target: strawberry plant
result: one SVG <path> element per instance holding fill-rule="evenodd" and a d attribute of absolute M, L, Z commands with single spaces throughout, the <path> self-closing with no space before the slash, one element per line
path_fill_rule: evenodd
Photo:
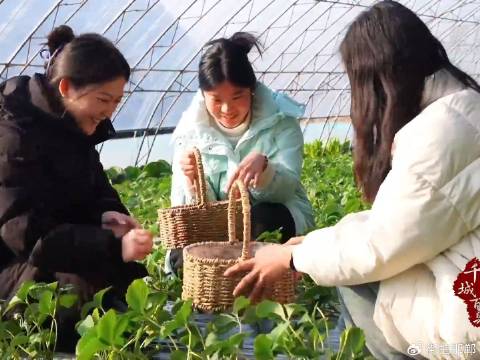
<path fill-rule="evenodd" d="M 0 303 L 0 358 L 7 359 L 40 358 L 51 359 L 55 352 L 57 333 L 56 313 L 62 309 L 74 306 L 77 301 L 77 296 L 72 291 L 71 287 L 59 287 L 57 283 L 46 284 L 29 281 L 23 283 L 13 298 L 9 301 Z"/>
<path fill-rule="evenodd" d="M 296 304 L 282 305 L 269 301 L 253 305 L 244 297 L 237 298 L 231 312 L 213 315 L 194 311 L 190 302 L 181 301 L 181 278 L 168 276 L 162 271 L 165 249 L 158 245 L 144 262 L 150 276 L 133 282 L 128 289 L 125 300 L 128 308 L 122 312 L 102 308 L 102 297 L 106 290 L 101 291 L 83 307 L 82 320 L 76 327 L 81 336 L 76 351 L 79 359 L 148 359 L 154 357 L 160 359 L 233 359 L 245 358 L 270 359 L 306 359 L 322 357 L 329 359 L 343 359 L 364 358 L 365 339 L 361 330 L 356 328 L 348 329 L 341 334 L 338 349 L 329 348 L 328 337 L 338 315 L 338 303 L 335 288 L 317 287 L 307 275 L 298 284 L 298 300 Z M 8 303 L 0 303 L 0 358 L 52 358 L 55 350 L 56 329 L 55 314 L 62 307 L 72 306 L 77 300 L 69 288 L 60 289 L 54 284 L 36 284 L 28 282 L 21 287 L 17 295 Z M 362 210 L 368 207 L 361 199 L 353 180 L 350 144 L 335 141 L 325 144 L 317 141 L 306 145 L 302 179 L 313 206 L 317 228 L 332 225 L 349 212 Z M 107 170 L 107 174 L 127 208 L 146 228 L 156 231 L 157 209 L 170 206 L 171 166 L 163 160 L 142 167 L 112 168 Z M 263 241 L 278 242 L 280 233 L 276 231 L 261 236 Z"/>

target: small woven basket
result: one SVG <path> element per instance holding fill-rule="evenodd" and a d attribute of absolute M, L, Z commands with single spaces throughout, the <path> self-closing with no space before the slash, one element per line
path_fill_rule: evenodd
<path fill-rule="evenodd" d="M 197 204 L 191 205 L 182 205 L 169 208 L 158 209 L 159 238 L 163 245 L 168 249 L 182 248 L 193 243 L 209 241 L 223 241 L 227 235 L 228 227 L 227 214 L 228 200 L 222 201 L 208 202 L 206 192 L 206 183 L 200 151 L 194 147 L 194 152 L 196 163 L 197 176 L 195 180 L 195 185 Z M 237 201 L 236 206 L 240 207 L 240 202 Z"/>
<path fill-rule="evenodd" d="M 250 242 L 250 205 L 247 191 L 242 182 L 237 180 L 232 186 L 229 195 L 228 220 L 228 242 L 207 242 L 189 245 L 183 249 L 184 263 L 184 271 L 182 299 L 192 299 L 193 305 L 197 308 L 209 312 L 226 310 L 232 307 L 234 301 L 233 290 L 245 274 L 234 277 L 224 277 L 225 270 L 242 260 L 248 259 L 254 254 L 256 250 L 268 244 Z M 280 280 L 273 285 L 272 300 L 282 303 L 288 303 L 293 302 L 295 297 L 294 274 L 290 269 Z M 236 240 L 236 224 L 235 192 L 237 188 L 240 192 L 243 216 L 243 243 Z"/>

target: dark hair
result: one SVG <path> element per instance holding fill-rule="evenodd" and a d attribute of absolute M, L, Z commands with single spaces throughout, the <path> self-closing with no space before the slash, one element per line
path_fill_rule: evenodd
<path fill-rule="evenodd" d="M 241 87 L 247 87 L 253 90 L 256 85 L 256 77 L 251 64 L 248 58 L 248 54 L 254 45 L 261 54 L 260 44 L 257 39 L 251 34 L 244 32 L 238 32 L 229 38 L 221 38 L 210 41 L 204 46 L 208 46 L 201 58 L 199 66 L 199 86 L 201 90 L 207 91 L 211 90 L 216 86 L 225 81 L 229 81 L 234 85 Z"/>
<path fill-rule="evenodd" d="M 72 29 L 65 25 L 61 25 L 53 30 L 48 36 L 47 44 L 50 55 L 50 59 L 45 73 L 50 84 L 56 87 L 62 78 L 68 78 L 75 88 L 80 88 L 92 84 L 99 84 L 113 80 L 118 77 L 122 77 L 128 81 L 130 74 L 130 68 L 128 63 L 124 57 L 111 41 L 98 34 L 92 33 L 83 34 L 79 36 L 75 36 Z"/>
<path fill-rule="evenodd" d="M 354 170 L 357 183 L 367 201 L 373 202 L 380 186 L 391 168 L 391 149 L 395 133 L 422 111 L 420 106 L 425 78 L 441 69 L 445 69 L 466 86 L 480 91 L 479 85 L 469 76 L 451 63 L 443 46 L 416 14 L 404 6 L 394 1 L 381 1 L 359 15 L 350 26 L 340 48 L 342 58 L 351 86 L 351 117 L 354 130 Z"/>

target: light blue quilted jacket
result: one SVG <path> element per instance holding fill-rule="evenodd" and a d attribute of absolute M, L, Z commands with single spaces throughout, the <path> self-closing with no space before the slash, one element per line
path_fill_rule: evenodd
<path fill-rule="evenodd" d="M 264 202 L 282 203 L 289 209 L 295 222 L 297 234 L 302 234 L 314 226 L 312 208 L 300 180 L 303 158 L 303 136 L 297 119 L 304 114 L 304 107 L 283 94 L 274 92 L 261 83 L 257 83 L 252 105 L 252 118 L 250 127 L 234 147 L 223 134 L 211 125 L 211 119 L 206 109 L 202 92 L 198 91 L 190 105 L 183 114 L 172 137 L 174 145 L 173 170 L 171 198 L 172 205 L 180 205 L 194 202 L 179 164 L 179 159 L 185 150 L 197 146 L 201 152 L 207 181 L 208 195 L 209 200 L 222 200 L 227 198 L 226 187 L 228 180 L 244 157 L 254 150 L 266 155 L 273 170 L 273 178 L 263 188 L 250 190 L 253 203 Z"/>

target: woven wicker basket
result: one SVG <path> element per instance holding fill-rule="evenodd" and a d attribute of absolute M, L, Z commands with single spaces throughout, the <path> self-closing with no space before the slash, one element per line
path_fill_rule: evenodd
<path fill-rule="evenodd" d="M 228 201 L 207 202 L 206 183 L 201 156 L 198 149 L 194 147 L 194 152 L 196 161 L 197 175 L 195 182 L 197 204 L 191 205 L 184 205 L 161 209 L 158 210 L 159 237 L 164 246 L 168 249 L 182 248 L 193 243 L 209 241 L 223 241 L 227 234 L 228 228 L 227 213 Z M 240 208 L 240 201 L 237 201 L 236 207 Z"/>
<path fill-rule="evenodd" d="M 189 245 L 183 250 L 184 260 L 184 273 L 182 299 L 192 299 L 194 307 L 207 311 L 220 311 L 229 309 L 234 303 L 233 290 L 244 274 L 234 277 L 224 277 L 225 270 L 241 260 L 245 260 L 251 257 L 258 248 L 269 244 L 257 243 L 250 243 L 250 205 L 247 191 L 242 182 L 237 180 L 230 190 L 229 197 L 228 220 L 228 242 L 208 242 Z M 288 303 L 293 302 L 295 297 L 294 274 L 289 270 L 282 279 L 273 285 L 273 291 L 272 300 L 282 303 Z M 243 216 L 243 243 L 236 240 L 236 214 L 234 198 L 236 189 L 240 190 Z"/>

